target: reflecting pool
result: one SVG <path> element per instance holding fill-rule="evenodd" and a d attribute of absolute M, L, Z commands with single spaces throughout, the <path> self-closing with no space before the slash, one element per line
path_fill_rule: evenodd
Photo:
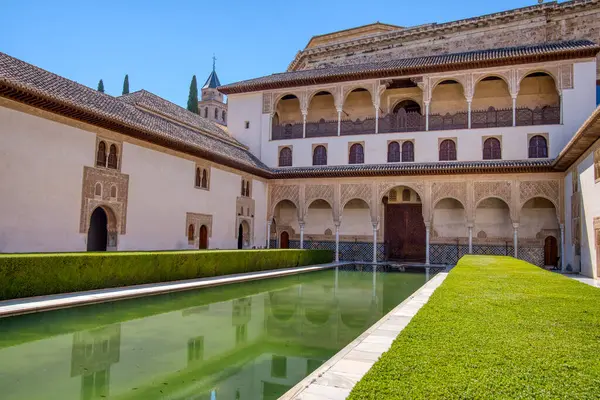
<path fill-rule="evenodd" d="M 276 399 L 319 366 L 425 283 L 425 275 L 417 273 L 372 272 L 371 266 L 355 266 L 284 277 L 80 307 L 0 319 L 0 396 L 3 400 L 44 399 L 233 399 Z"/>

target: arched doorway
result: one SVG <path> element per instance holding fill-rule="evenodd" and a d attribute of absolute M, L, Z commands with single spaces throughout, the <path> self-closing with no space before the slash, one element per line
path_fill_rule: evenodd
<path fill-rule="evenodd" d="M 208 247 L 208 231 L 206 226 L 202 225 L 200 229 L 199 240 L 199 249 L 207 249 Z"/>
<path fill-rule="evenodd" d="M 106 212 L 101 207 L 97 207 L 91 215 L 87 241 L 87 251 L 107 251 L 108 231 L 108 218 Z"/>
<path fill-rule="evenodd" d="M 557 266 L 558 256 L 558 249 L 557 242 L 556 238 L 552 236 L 545 237 L 544 246 L 544 266 Z"/>
<path fill-rule="evenodd" d="M 239 224 L 238 233 L 238 242 L 237 246 L 238 249 L 242 249 L 243 247 L 243 227 L 241 223 Z"/>
<path fill-rule="evenodd" d="M 289 235 L 287 231 L 283 231 L 280 236 L 280 248 L 285 249 L 289 248 Z"/>
<path fill-rule="evenodd" d="M 390 190 L 387 197 L 383 199 L 385 205 L 384 226 L 384 237 L 386 253 L 388 259 L 416 262 L 425 262 L 426 240 L 425 226 L 423 218 L 421 199 L 417 192 L 408 187 L 403 186 L 399 186 Z"/>

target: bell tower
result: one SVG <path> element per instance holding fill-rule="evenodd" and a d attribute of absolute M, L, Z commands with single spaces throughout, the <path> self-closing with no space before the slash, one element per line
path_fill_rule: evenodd
<path fill-rule="evenodd" d="M 213 65 L 212 70 L 201 90 L 201 99 L 199 102 L 199 111 L 201 116 L 221 125 L 227 125 L 227 105 L 224 101 L 223 94 L 219 92 L 217 88 L 221 85 L 216 72 L 216 57 L 213 55 Z"/>

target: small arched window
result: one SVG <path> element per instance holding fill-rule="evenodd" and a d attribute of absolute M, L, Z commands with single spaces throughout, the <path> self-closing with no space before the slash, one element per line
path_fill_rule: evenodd
<path fill-rule="evenodd" d="M 188 227 L 188 242 L 192 242 L 194 241 L 195 231 L 193 223 L 192 225 L 191 223 Z"/>
<path fill-rule="evenodd" d="M 316 146 L 313 152 L 313 165 L 327 165 L 327 150 L 324 145 L 319 145 L 317 146 Z"/>
<path fill-rule="evenodd" d="M 208 107 L 205 107 L 204 112 L 204 117 L 207 118 L 208 118 Z"/>
<path fill-rule="evenodd" d="M 544 136 L 539 135 L 535 135 L 530 139 L 529 144 L 529 158 L 547 158 L 548 156 L 547 142 Z"/>
<path fill-rule="evenodd" d="M 219 109 L 215 108 L 214 113 L 214 118 L 217 119 L 218 119 L 218 110 Z"/>
<path fill-rule="evenodd" d="M 449 139 L 445 139 L 440 143 L 439 154 L 439 161 L 449 161 L 456 160 L 456 145 L 454 141 Z"/>
<path fill-rule="evenodd" d="M 95 191 L 94 192 L 95 196 L 102 196 L 102 187 L 101 183 L 96 183 L 95 187 Z"/>
<path fill-rule="evenodd" d="M 279 155 L 279 166 L 281 167 L 292 166 L 292 150 L 288 147 L 284 147 L 280 150 Z"/>
<path fill-rule="evenodd" d="M 349 164 L 360 164 L 364 163 L 364 152 L 363 147 L 360 143 L 355 143 L 350 147 L 349 158 Z"/>
<path fill-rule="evenodd" d="M 207 171 L 208 170 L 204 169 L 202 171 L 201 183 L 201 187 L 205 189 L 209 188 L 208 187 L 208 176 Z"/>
<path fill-rule="evenodd" d="M 245 194 L 246 197 L 250 197 L 250 181 L 246 181 L 246 185 Z"/>
<path fill-rule="evenodd" d="M 226 112 L 224 111 L 222 111 L 222 119 L 224 123 L 226 120 Z"/>
<path fill-rule="evenodd" d="M 402 192 L 402 201 L 405 202 L 409 202 L 411 197 L 409 189 L 404 189 Z"/>
<path fill-rule="evenodd" d="M 238 215 L 243 216 L 244 210 L 243 205 L 240 209 L 240 214 Z"/>
<path fill-rule="evenodd" d="M 500 141 L 496 138 L 489 138 L 484 141 L 483 150 L 483 160 L 492 160 L 501 159 L 501 146 Z"/>
<path fill-rule="evenodd" d="M 197 187 L 201 187 L 201 181 L 200 168 L 196 168 L 195 175 L 195 186 Z"/>
<path fill-rule="evenodd" d="M 117 149 L 116 145 L 112 144 L 111 144 L 108 157 L 108 168 L 117 169 L 118 167 L 118 160 Z"/>
<path fill-rule="evenodd" d="M 241 186 L 241 196 L 245 196 L 245 180 L 242 179 Z"/>
<path fill-rule="evenodd" d="M 413 142 L 409 141 L 405 141 L 402 145 L 402 162 L 413 162 L 414 160 L 414 146 Z"/>
<path fill-rule="evenodd" d="M 100 141 L 98 145 L 97 156 L 96 165 L 102 167 L 106 167 L 106 145 L 104 141 Z"/>
<path fill-rule="evenodd" d="M 400 146 L 398 142 L 393 141 L 388 144 L 387 162 L 400 162 Z"/>
<path fill-rule="evenodd" d="M 111 188 L 110 192 L 110 196 L 112 199 L 116 199 L 117 197 L 117 188 L 114 184 Z"/>

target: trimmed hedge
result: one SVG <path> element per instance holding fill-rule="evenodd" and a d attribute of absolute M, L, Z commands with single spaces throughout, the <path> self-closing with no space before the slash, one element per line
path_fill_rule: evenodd
<path fill-rule="evenodd" d="M 61 293 L 190 279 L 294 267 L 332 262 L 333 252 L 326 250 L 310 250 L 274 249 L 272 250 L 223 250 L 199 251 L 130 252 L 70 253 L 18 254 L 0 255 L 0 300 Z"/>

